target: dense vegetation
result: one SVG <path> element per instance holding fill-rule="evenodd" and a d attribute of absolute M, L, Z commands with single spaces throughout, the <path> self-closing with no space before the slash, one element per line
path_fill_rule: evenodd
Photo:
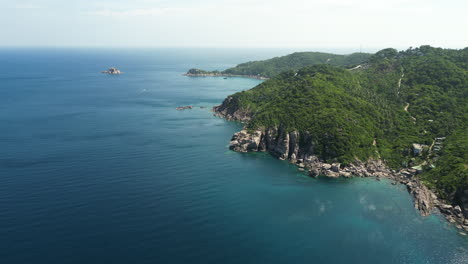
<path fill-rule="evenodd" d="M 297 70 L 303 67 L 319 64 L 327 64 L 337 66 L 350 67 L 361 63 L 367 60 L 370 56 L 370 54 L 364 53 L 355 53 L 348 55 L 340 55 L 318 52 L 298 52 L 292 54 L 261 61 L 255 61 L 243 63 L 223 71 L 215 71 L 211 72 L 198 69 L 193 69 L 189 70 L 188 74 L 199 74 L 216 73 L 236 75 L 257 76 L 269 78 L 273 77 L 286 70 Z"/>
<path fill-rule="evenodd" d="M 461 50 L 451 50 L 422 46 L 422 47 L 399 52 L 393 49 L 385 49 L 369 57 L 367 62 L 360 67 L 351 70 L 324 64 L 286 71 L 248 91 L 244 91 L 233 95 L 229 106 L 252 113 L 252 119 L 248 126 L 252 129 L 260 127 L 280 126 L 288 130 L 308 131 L 312 136 L 317 154 L 329 162 L 336 161 L 348 163 L 357 159 L 382 158 L 393 168 L 418 166 L 424 168 L 423 179 L 430 185 L 435 186 L 447 199 L 453 199 L 456 193 L 468 188 L 468 163 L 466 151 L 468 147 L 467 134 L 468 48 Z M 425 145 L 424 150 L 421 154 L 414 154 L 412 147 L 414 143 Z M 242 64 L 235 68 L 241 69 Z"/>
<path fill-rule="evenodd" d="M 190 69 L 187 73 L 188 74 L 198 75 L 203 74 L 219 74 L 219 72 L 217 71 L 206 71 L 201 69 L 194 68 Z"/>

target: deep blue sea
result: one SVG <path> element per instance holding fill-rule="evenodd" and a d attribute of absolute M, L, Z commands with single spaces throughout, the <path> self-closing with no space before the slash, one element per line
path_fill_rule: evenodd
<path fill-rule="evenodd" d="M 0 49 L 0 263 L 239 263 L 444 263 L 468 263 L 468 239 L 463 237 L 439 215 L 421 217 L 415 209 L 405 187 L 371 179 L 312 179 L 301 173 L 293 166 L 264 154 L 242 154 L 229 151 L 228 144 L 232 134 L 241 129 L 241 125 L 212 116 L 209 108 L 220 103 L 229 94 L 254 87 L 260 80 L 240 78 L 188 77 L 181 76 L 188 68 L 223 69 L 241 62 L 287 54 L 286 50 L 181 49 Z M 109 76 L 99 72 L 115 65 L 125 73 L 119 76 Z M 196 106 L 193 110 L 177 111 L 176 107 L 186 105 Z"/>

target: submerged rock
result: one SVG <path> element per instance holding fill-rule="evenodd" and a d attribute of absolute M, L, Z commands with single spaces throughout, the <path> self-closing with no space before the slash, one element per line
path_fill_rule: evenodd
<path fill-rule="evenodd" d="M 176 110 L 182 110 L 189 109 L 193 109 L 193 106 L 180 106 L 182 107 L 177 107 Z"/>

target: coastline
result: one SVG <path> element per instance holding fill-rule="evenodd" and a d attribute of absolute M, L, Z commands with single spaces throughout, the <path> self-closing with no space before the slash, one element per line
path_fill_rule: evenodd
<path fill-rule="evenodd" d="M 194 74 L 186 73 L 182 75 L 184 76 L 195 77 L 235 77 L 252 78 L 262 80 L 268 80 L 269 78 L 261 76 L 255 75 L 239 75 L 231 74 L 213 73 L 206 73 Z"/>
<path fill-rule="evenodd" d="M 392 180 L 394 184 L 404 184 L 414 201 L 414 207 L 419 211 L 422 216 L 427 216 L 438 210 L 446 219 L 449 223 L 453 224 L 457 228 L 460 235 L 465 236 L 468 234 L 468 221 L 459 205 L 453 206 L 448 202 L 440 198 L 422 182 L 417 175 L 418 171 L 410 168 L 406 169 L 392 170 L 381 159 L 371 159 L 366 162 L 356 160 L 353 164 L 327 163 L 312 153 L 313 146 L 308 146 L 304 147 L 299 145 L 299 137 L 308 137 L 307 132 L 303 133 L 296 131 L 289 132 L 285 131 L 280 127 L 275 127 L 260 129 L 253 131 L 248 131 L 245 127 L 240 131 L 234 134 L 229 145 L 229 149 L 238 152 L 268 152 L 273 156 L 281 160 L 285 160 L 297 166 L 298 170 L 306 172 L 309 176 L 314 177 L 324 176 L 332 178 L 345 177 L 345 178 L 358 177 L 372 177 L 376 179 L 385 178 Z M 238 121 L 244 123 L 250 121 L 250 114 L 231 109 L 223 104 L 212 108 L 214 115 L 230 121 Z M 230 96 L 225 101 L 230 102 Z"/>

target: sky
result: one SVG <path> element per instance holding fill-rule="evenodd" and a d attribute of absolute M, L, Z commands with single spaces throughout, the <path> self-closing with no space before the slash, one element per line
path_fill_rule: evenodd
<path fill-rule="evenodd" d="M 290 48 L 299 47 L 360 48 L 366 49 L 392 47 L 402 49 L 424 45 L 448 48 L 463 48 L 468 46 L 468 0 L 280 0 L 200 0 L 196 1 L 182 0 L 96 0 L 65 1 L 61 0 L 0 0 L 0 46 L 40 46 L 63 47 L 99 46 L 110 47 L 232 47 L 243 48 Z"/>

